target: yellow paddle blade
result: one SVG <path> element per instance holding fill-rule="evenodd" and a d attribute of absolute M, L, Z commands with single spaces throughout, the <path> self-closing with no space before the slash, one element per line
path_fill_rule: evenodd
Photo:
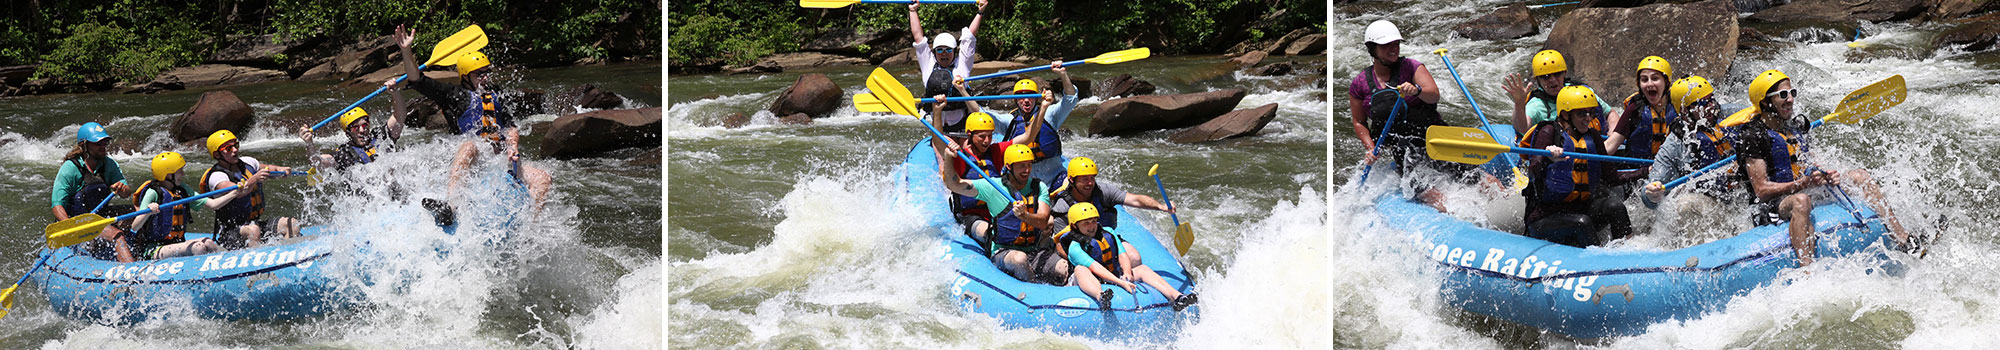
<path fill-rule="evenodd" d="M 1182 257 L 1186 256 L 1187 252 L 1191 247 L 1194 238 L 1191 227 L 1191 223 L 1187 222 L 1183 222 L 1176 228 L 1175 237 L 1175 242 L 1177 250 Z"/>
<path fill-rule="evenodd" d="M 1434 54 L 1440 56 L 1445 56 L 1448 51 L 1449 50 L 1444 48 L 1440 48 L 1433 51 Z"/>
<path fill-rule="evenodd" d="M 1484 164 L 1493 160 L 1495 156 L 1510 151 L 1511 147 L 1499 144 L 1486 132 L 1477 128 L 1444 126 L 1431 126 L 1426 132 L 1427 154 L 1434 159 L 1476 165 Z"/>
<path fill-rule="evenodd" d="M 0 318 L 4 318 L 13 306 L 13 294 L 20 285 L 16 284 L 12 286 L 0 291 Z"/>
<path fill-rule="evenodd" d="M 1149 176 L 1153 176 L 1157 175 L 1157 171 L 1159 167 L 1160 166 L 1156 163 L 1149 169 L 1148 174 Z"/>
<path fill-rule="evenodd" d="M 912 116 L 919 116 L 916 107 L 916 99 L 911 94 L 907 87 L 899 82 L 884 69 L 878 67 L 868 77 L 866 83 L 871 95 L 877 100 L 883 102 L 888 111 L 898 114 Z"/>
<path fill-rule="evenodd" d="M 1755 108 L 1745 108 L 1733 113 L 1718 123 L 1719 126 L 1726 127 L 1735 127 L 1749 122 L 1755 114 Z"/>
<path fill-rule="evenodd" d="M 107 219 L 93 213 L 80 214 L 69 219 L 46 225 L 45 232 L 49 249 L 65 247 L 88 241 L 95 238 L 100 230 L 114 222 L 114 220 Z"/>
<path fill-rule="evenodd" d="M 799 5 L 804 8 L 818 8 L 822 9 L 841 8 L 860 2 L 856 0 L 800 0 Z"/>
<path fill-rule="evenodd" d="M 1142 48 L 1131 49 L 1111 52 L 1100 55 L 1083 61 L 1094 64 L 1113 64 L 1142 59 L 1150 57 L 1150 48 L 1140 47 Z"/>
<path fill-rule="evenodd" d="M 1852 92 L 1846 96 L 1836 108 L 1836 112 L 1825 118 L 1831 121 L 1846 124 L 1857 124 L 1903 102 L 1906 98 L 1907 92 L 1904 79 L 1901 75 L 1894 75 Z"/>
<path fill-rule="evenodd" d="M 890 110 L 878 99 L 871 94 L 857 94 L 853 96 L 853 103 L 858 112 L 873 113 L 890 112 Z"/>
<path fill-rule="evenodd" d="M 488 39 L 482 28 L 477 25 L 471 25 L 439 42 L 434 48 L 429 59 L 425 62 L 425 66 L 438 65 L 440 61 L 445 61 L 445 65 L 456 65 L 456 58 L 463 53 L 477 51 L 484 48 L 488 43 Z"/>

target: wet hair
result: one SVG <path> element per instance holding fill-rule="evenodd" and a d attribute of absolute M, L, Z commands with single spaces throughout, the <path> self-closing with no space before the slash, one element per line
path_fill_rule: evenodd
<path fill-rule="evenodd" d="M 85 145 L 89 142 L 77 141 L 71 150 L 67 152 L 63 159 L 65 161 L 74 160 L 79 158 L 86 154 Z"/>

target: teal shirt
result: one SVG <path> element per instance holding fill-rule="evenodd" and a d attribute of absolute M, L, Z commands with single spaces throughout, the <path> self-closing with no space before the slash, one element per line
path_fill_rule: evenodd
<path fill-rule="evenodd" d="M 65 160 L 62 164 L 52 186 L 51 207 L 61 207 L 64 201 L 82 188 L 83 179 L 85 171 L 74 162 Z M 115 183 L 122 184 L 127 183 L 116 161 L 107 157 L 100 160 L 104 168 L 102 172 L 105 181 L 109 184 Z M 95 205 L 95 203 L 88 203 L 87 205 Z"/>
<path fill-rule="evenodd" d="M 995 216 L 1001 215 L 1012 203 L 1001 190 L 992 186 L 991 183 L 999 183 L 1005 181 L 996 178 L 991 182 L 981 179 L 971 180 L 974 188 L 978 192 L 975 198 L 985 203 L 990 215 Z M 1045 186 L 1031 196 L 1036 203 L 1047 203 L 1047 190 Z"/>
<path fill-rule="evenodd" d="M 1094 266 L 1098 263 L 1085 251 L 1080 242 L 1072 241 L 1068 246 L 1067 251 L 1068 256 L 1072 264 L 1078 267 L 1086 267 Z M 1122 241 L 1115 247 L 1120 255 L 1128 253 Z M 1115 233 L 1111 228 L 1100 228 L 1100 235 L 1111 235 Z M 1117 270 L 1112 273 L 1117 273 Z"/>
<path fill-rule="evenodd" d="M 1551 101 L 1540 97 L 1532 97 L 1525 107 L 1525 114 L 1529 120 L 1531 125 L 1548 121 L 1552 121 L 1556 119 L 1556 106 L 1555 101 Z M 1598 101 L 1603 112 L 1607 114 L 1611 113 L 1612 108 L 1599 96 Z M 1516 131 L 1519 132 L 1525 132 L 1525 128 Z"/>
<path fill-rule="evenodd" d="M 155 203 L 166 204 L 160 201 L 161 194 L 154 190 L 145 190 L 140 203 L 134 210 L 145 210 L 147 205 Z M 212 197 L 204 197 L 185 205 L 201 207 L 205 207 L 206 202 Z M 175 184 L 191 195 L 201 193 L 193 191 L 183 183 Z M 160 211 L 169 211 L 172 209 L 163 207 Z"/>

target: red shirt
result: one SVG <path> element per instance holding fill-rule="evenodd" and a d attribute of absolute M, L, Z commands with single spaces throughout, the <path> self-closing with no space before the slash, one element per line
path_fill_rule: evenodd
<path fill-rule="evenodd" d="M 976 161 L 987 163 L 992 163 L 996 160 L 1004 159 L 1004 152 L 1007 147 L 1013 144 L 1012 140 L 992 145 L 989 149 L 987 157 L 982 157 L 978 154 L 970 152 L 966 153 Z M 971 178 L 972 174 L 969 166 L 964 159 L 954 156 L 957 160 L 954 168 L 963 178 Z M 989 174 L 997 172 L 1001 167 L 994 164 L 986 164 L 989 166 L 984 167 Z"/>

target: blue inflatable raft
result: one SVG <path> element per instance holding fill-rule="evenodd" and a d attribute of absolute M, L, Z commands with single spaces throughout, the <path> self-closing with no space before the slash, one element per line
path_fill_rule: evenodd
<path fill-rule="evenodd" d="M 1420 249 L 1440 266 L 1444 279 L 1441 292 L 1448 303 L 1461 309 L 1578 338 L 1598 338 L 1641 334 L 1649 325 L 1672 320 L 1688 320 L 1723 308 L 1729 300 L 1777 280 L 1782 270 L 1798 266 L 1785 225 L 1756 227 L 1733 237 L 1672 251 L 1638 251 L 1564 246 L 1511 233 L 1485 229 L 1441 213 L 1400 195 L 1384 195 L 1374 203 L 1389 228 L 1413 234 Z M 1875 212 L 1864 206 L 1853 209 L 1831 204 L 1816 207 L 1817 257 L 1870 256 L 1884 258 L 1885 267 L 1893 267 L 1881 247 L 1893 247 L 1891 236 Z"/>
<path fill-rule="evenodd" d="M 41 285 L 54 311 L 67 317 L 115 323 L 139 322 L 151 316 L 185 311 L 202 318 L 241 320 L 275 320 L 317 316 L 344 307 L 335 278 L 321 271 L 319 261 L 331 255 L 333 250 L 324 239 L 310 239 L 290 244 L 275 245 L 194 256 L 123 263 L 97 259 L 81 251 L 83 245 L 44 250 L 49 263 L 32 278 Z M 331 234 L 322 227 L 305 227 L 300 234 L 320 238 Z M 189 233 L 187 239 L 210 238 L 211 234 Z"/>
<path fill-rule="evenodd" d="M 1000 270 L 991 262 L 985 249 L 965 235 L 950 212 L 946 191 L 941 186 L 934 153 L 927 139 L 913 146 L 899 172 L 903 178 L 898 185 L 904 190 L 900 207 L 920 210 L 925 225 L 944 237 L 941 258 L 957 268 L 949 291 L 962 308 L 993 317 L 1008 327 L 1035 329 L 1107 340 L 1143 338 L 1174 334 L 1183 321 L 1194 319 L 1199 305 L 1177 312 L 1160 292 L 1140 282 L 1135 295 L 1115 286 L 1105 285 L 1115 293 L 1108 310 L 1100 308 L 1096 300 L 1073 286 L 1055 286 L 1021 281 Z M 1129 209 L 1117 210 L 1122 225 L 1116 233 L 1138 250 L 1143 262 L 1181 292 L 1191 292 L 1194 285 L 1178 260 L 1140 220 L 1130 215 Z"/>

